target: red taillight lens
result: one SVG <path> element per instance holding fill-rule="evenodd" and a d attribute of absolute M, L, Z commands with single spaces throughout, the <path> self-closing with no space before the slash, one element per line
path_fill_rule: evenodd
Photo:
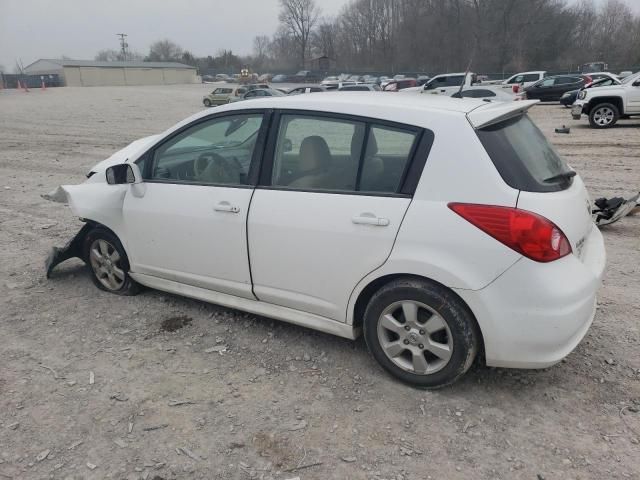
<path fill-rule="evenodd" d="M 550 262 L 570 254 L 572 250 L 569 241 L 562 231 L 554 223 L 543 217 L 531 212 L 514 208 L 497 206 L 473 204 L 449 203 L 449 208 L 474 225 L 510 248 L 533 260 L 540 262 Z"/>

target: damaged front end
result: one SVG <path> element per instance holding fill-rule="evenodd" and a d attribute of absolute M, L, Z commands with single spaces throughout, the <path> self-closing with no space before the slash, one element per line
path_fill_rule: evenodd
<path fill-rule="evenodd" d="M 84 241 L 88 232 L 94 227 L 88 223 L 85 223 L 75 236 L 63 247 L 52 247 L 52 248 L 45 262 L 46 274 L 47 279 L 51 277 L 52 270 L 60 263 L 71 258 L 78 258 L 85 261 L 83 250 Z"/>

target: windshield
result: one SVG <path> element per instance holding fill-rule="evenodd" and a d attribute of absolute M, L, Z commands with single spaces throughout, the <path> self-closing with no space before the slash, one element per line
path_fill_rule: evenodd
<path fill-rule="evenodd" d="M 533 192 L 543 192 L 563 190 L 569 186 L 571 181 L 561 175 L 571 171 L 563 159 L 558 154 L 543 134 L 527 115 L 521 115 L 499 123 L 483 128 L 477 131 L 478 136 L 488 154 L 505 182 L 512 187 L 521 190 Z"/>

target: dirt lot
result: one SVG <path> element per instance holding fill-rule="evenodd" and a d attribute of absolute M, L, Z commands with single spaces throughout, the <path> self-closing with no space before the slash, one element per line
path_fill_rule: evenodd
<path fill-rule="evenodd" d="M 47 282 L 42 265 L 49 247 L 63 244 L 80 226 L 67 207 L 42 200 L 39 196 L 60 184 L 81 182 L 91 166 L 136 138 L 158 132 L 200 109 L 201 95 L 210 88 L 192 85 L 169 87 L 68 88 L 29 92 L 0 91 L 0 479 L 80 478 L 149 479 L 423 479 L 593 479 L 640 478 L 640 284 L 640 216 L 629 217 L 605 230 L 608 267 L 597 315 L 587 338 L 564 362 L 544 371 L 493 369 L 477 365 L 455 386 L 435 392 L 417 390 L 401 385 L 382 372 L 369 355 L 363 341 L 352 342 L 297 327 L 149 290 L 135 297 L 116 297 L 95 289 L 80 262 L 68 262 Z M 626 121 L 610 131 L 595 131 L 570 118 L 569 110 L 556 105 L 536 106 L 531 115 L 584 178 L 593 197 L 629 194 L 640 189 L 640 121 Z M 184 315 L 186 325 L 172 333 L 163 331 L 162 321 Z M 553 134 L 554 126 L 571 126 L 571 135 Z"/>

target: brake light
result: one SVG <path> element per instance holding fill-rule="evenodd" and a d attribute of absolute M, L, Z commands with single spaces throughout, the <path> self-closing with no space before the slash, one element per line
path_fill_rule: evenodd
<path fill-rule="evenodd" d="M 571 253 L 572 251 L 569 241 L 562 231 L 551 221 L 535 213 L 515 208 L 475 204 L 449 203 L 449 208 L 466 220 L 508 247 L 535 261 L 542 262 L 550 262 L 561 258 Z"/>

